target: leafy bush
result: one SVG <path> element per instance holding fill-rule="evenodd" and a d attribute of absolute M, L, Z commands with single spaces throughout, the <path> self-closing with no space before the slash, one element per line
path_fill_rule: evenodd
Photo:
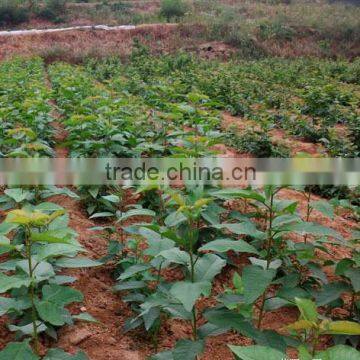
<path fill-rule="evenodd" d="M 180 18 L 184 16 L 187 10 L 187 5 L 182 1 L 184 0 L 162 0 L 161 4 L 161 8 L 160 12 L 161 16 L 164 16 L 167 20 L 168 21 L 175 18 L 176 19 Z"/>
<path fill-rule="evenodd" d="M 5 0 L 6 1 L 0 1 L 0 26 L 13 25 L 17 25 L 27 21 L 29 17 L 29 11 L 25 8 L 13 2 Z"/>
<path fill-rule="evenodd" d="M 61 22 L 65 20 L 66 14 L 66 6 L 67 0 L 47 0 L 44 8 L 40 9 L 38 13 L 38 15 L 40 18 L 54 22 Z"/>

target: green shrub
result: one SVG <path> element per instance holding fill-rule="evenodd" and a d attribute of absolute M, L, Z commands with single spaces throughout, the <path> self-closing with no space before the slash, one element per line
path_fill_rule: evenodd
<path fill-rule="evenodd" d="M 46 6 L 39 10 L 38 15 L 40 18 L 54 22 L 61 22 L 65 20 L 67 11 L 66 6 L 67 0 L 47 0 L 45 4 L 45 5 Z"/>
<path fill-rule="evenodd" d="M 182 0 L 162 0 L 161 5 L 160 14 L 166 18 L 168 22 L 169 21 L 173 19 L 178 19 L 184 16 L 187 10 L 187 6 L 185 2 Z"/>
<path fill-rule="evenodd" d="M 6 0 L 4 1 L 0 1 L 0 26 L 12 25 L 16 25 L 27 21 L 29 17 L 29 13 L 28 9 L 17 4 L 12 1 L 8 1 Z"/>

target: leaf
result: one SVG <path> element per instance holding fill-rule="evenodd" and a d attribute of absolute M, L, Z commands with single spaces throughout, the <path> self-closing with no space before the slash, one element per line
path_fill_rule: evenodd
<path fill-rule="evenodd" d="M 0 360 L 34 360 L 39 360 L 39 357 L 33 353 L 32 349 L 29 345 L 29 340 L 26 340 L 22 342 L 13 342 L 8 344 L 5 348 L 5 349 L 0 352 Z"/>
<path fill-rule="evenodd" d="M 212 282 L 213 278 L 221 272 L 222 268 L 226 266 L 226 261 L 222 259 L 218 256 L 213 254 L 205 254 L 196 262 L 194 270 L 194 282 L 202 282 L 207 281 Z"/>
<path fill-rule="evenodd" d="M 219 191 L 212 192 L 211 195 L 218 198 L 226 200 L 238 198 L 251 199 L 256 200 L 262 203 L 266 202 L 263 196 L 256 192 L 251 190 L 233 189 L 223 189 Z"/>
<path fill-rule="evenodd" d="M 74 355 L 69 354 L 65 352 L 61 349 L 50 349 L 47 353 L 43 360 L 88 360 L 88 358 L 85 353 L 81 351 Z"/>
<path fill-rule="evenodd" d="M 133 209 L 131 210 L 130 210 L 125 213 L 121 213 L 121 215 L 122 216 L 118 217 L 118 222 L 124 221 L 129 218 L 135 216 L 149 216 L 153 217 L 157 215 L 156 214 L 154 211 L 147 209 Z"/>
<path fill-rule="evenodd" d="M 159 239 L 147 239 L 148 247 L 144 252 L 145 255 L 152 256 L 157 256 L 163 251 L 171 249 L 175 247 L 175 242 L 172 240 L 165 238 L 161 238 Z"/>
<path fill-rule="evenodd" d="M 231 250 L 237 252 L 249 253 L 258 254 L 258 252 L 254 247 L 243 240 L 239 239 L 238 240 L 224 239 L 219 239 L 210 242 L 199 248 L 199 251 L 213 251 L 223 253 Z"/>
<path fill-rule="evenodd" d="M 182 339 L 177 342 L 173 351 L 173 359 L 176 360 L 195 360 L 197 356 L 203 352 L 204 351 L 204 347 L 205 345 L 203 340 L 194 341 L 190 340 Z"/>
<path fill-rule="evenodd" d="M 321 200 L 322 201 L 314 201 L 310 202 L 310 206 L 314 209 L 320 212 L 324 215 L 331 219 L 335 218 L 334 217 L 334 211 L 333 207 L 329 202 Z"/>
<path fill-rule="evenodd" d="M 271 283 L 276 274 L 276 270 L 272 269 L 265 270 L 259 267 L 260 266 L 251 265 L 247 266 L 243 269 L 242 277 L 244 288 L 244 299 L 246 304 L 250 304 L 254 302 L 261 295 L 262 295 L 267 288 Z"/>
<path fill-rule="evenodd" d="M 330 334 L 337 335 L 335 334 L 344 335 L 360 335 L 360 324 L 355 322 L 347 321 L 330 321 L 329 323 L 325 321 L 324 329 L 326 334 Z"/>
<path fill-rule="evenodd" d="M 171 351 L 165 351 L 154 355 L 150 357 L 150 360 L 174 360 L 173 356 L 173 352 Z"/>
<path fill-rule="evenodd" d="M 179 249 L 180 248 L 175 247 L 170 249 L 160 252 L 158 256 L 161 256 L 167 260 L 168 260 L 173 263 L 179 264 L 186 265 L 190 263 L 190 257 L 188 253 Z"/>
<path fill-rule="evenodd" d="M 262 267 L 265 271 L 267 268 L 277 270 L 282 264 L 282 260 L 278 259 L 271 261 L 268 266 L 268 264 L 266 260 L 259 259 L 252 257 L 249 258 L 249 259 L 253 265 L 256 265 Z"/>
<path fill-rule="evenodd" d="M 247 221 L 247 222 L 232 224 L 225 224 L 215 225 L 214 227 L 218 229 L 224 229 L 224 228 L 233 233 L 237 235 L 247 235 L 256 238 L 262 238 L 264 237 L 264 233 L 258 230 L 257 230 L 256 226 L 252 223 Z"/>
<path fill-rule="evenodd" d="M 28 324 L 23 326 L 8 325 L 9 330 L 13 332 L 18 332 L 22 335 L 20 336 L 27 335 L 32 335 L 33 333 L 33 324 L 31 323 Z M 39 321 L 36 321 L 37 331 L 39 333 L 44 332 L 47 328 L 45 324 Z"/>
<path fill-rule="evenodd" d="M 119 203 L 120 201 L 120 200 L 119 196 L 112 194 L 110 195 L 102 196 L 101 198 L 112 203 Z"/>
<path fill-rule="evenodd" d="M 316 353 L 316 357 L 321 359 L 324 360 L 338 360 L 342 359 L 351 360 L 359 360 L 360 356 L 358 351 L 356 349 L 349 346 L 343 345 L 338 345 L 321 352 Z"/>
<path fill-rule="evenodd" d="M 51 243 L 40 247 L 37 251 L 36 257 L 37 261 L 41 262 L 39 261 L 45 260 L 51 257 L 65 256 L 69 256 L 71 257 L 76 256 L 76 254 L 80 251 L 84 251 L 82 248 L 74 245 L 68 244 L 55 243 Z"/>
<path fill-rule="evenodd" d="M 237 346 L 229 345 L 229 347 L 234 354 L 241 360 L 279 360 L 287 358 L 285 354 L 277 350 L 270 347 L 257 345 L 249 346 Z"/>
<path fill-rule="evenodd" d="M 74 242 L 72 234 L 70 233 L 65 229 L 60 229 L 62 230 L 51 230 L 40 233 L 32 232 L 30 236 L 31 240 L 34 242 L 55 243 L 60 243 L 65 244 L 76 245 L 78 244 Z"/>
<path fill-rule="evenodd" d="M 21 188 L 15 188 L 11 189 L 6 189 L 4 192 L 5 194 L 11 198 L 17 203 L 19 203 L 27 199 L 30 194 L 31 196 L 31 193 Z"/>
<path fill-rule="evenodd" d="M 355 292 L 360 292 L 360 268 L 348 268 L 344 273 L 344 275 L 350 279 L 352 286 Z"/>
<path fill-rule="evenodd" d="M 126 269 L 118 278 L 117 280 L 125 280 L 139 273 L 149 270 L 151 267 L 151 265 L 147 264 L 135 264 Z"/>
<path fill-rule="evenodd" d="M 295 298 L 295 302 L 300 311 L 301 314 L 303 319 L 312 322 L 316 322 L 318 318 L 318 314 L 316 306 L 314 302 L 308 299 L 299 298 Z"/>
<path fill-rule="evenodd" d="M 24 286 L 28 287 L 30 285 L 31 281 L 29 277 L 13 275 L 14 276 L 8 276 L 2 273 L 0 273 L 0 293 L 4 293 L 11 289 L 16 289 L 21 287 Z"/>
<path fill-rule="evenodd" d="M 112 217 L 116 215 L 115 214 L 111 212 L 99 212 L 101 213 L 96 213 L 90 216 L 89 219 L 102 218 L 108 217 Z"/>
<path fill-rule="evenodd" d="M 299 320 L 295 322 L 286 326 L 287 329 L 292 330 L 298 331 L 305 330 L 309 330 L 313 328 L 314 327 L 314 323 L 310 321 L 306 320 Z"/>
<path fill-rule="evenodd" d="M 114 285 L 114 290 L 117 291 L 132 290 L 137 289 L 141 289 L 146 287 L 146 283 L 143 281 L 130 281 L 126 282 L 123 282 L 115 286 Z"/>
<path fill-rule="evenodd" d="M 173 212 L 165 218 L 164 223 L 167 227 L 174 227 L 186 221 L 187 219 L 185 215 L 184 215 L 180 212 Z"/>
<path fill-rule="evenodd" d="M 84 268 L 102 266 L 103 264 L 102 262 L 82 257 L 78 257 L 76 258 L 61 258 L 56 261 L 55 265 L 59 267 L 66 268 Z"/>
<path fill-rule="evenodd" d="M 29 299 L 23 300 L 15 300 L 14 298 L 10 298 L 0 297 L 0 316 L 1 316 L 5 315 L 8 311 L 13 310 L 19 311 L 24 310 L 30 307 L 31 306 L 30 301 Z"/>
<path fill-rule="evenodd" d="M 142 314 L 143 319 L 145 328 L 148 332 L 149 331 L 157 319 L 159 319 L 160 315 L 160 309 L 157 307 L 152 307 Z"/>
<path fill-rule="evenodd" d="M 93 317 L 93 316 L 88 313 L 85 312 L 78 315 L 73 315 L 72 318 L 77 320 L 89 322 L 94 323 L 98 323 L 100 322 Z"/>
<path fill-rule="evenodd" d="M 303 236 L 307 234 L 318 236 L 330 236 L 340 240 L 343 240 L 343 238 L 339 233 L 332 229 L 315 223 L 309 222 L 300 222 L 302 223 L 297 223 L 289 226 L 285 226 L 282 231 L 295 232 Z"/>
<path fill-rule="evenodd" d="M 299 358 L 301 360 L 313 360 L 313 356 L 312 356 L 304 345 L 300 345 L 298 348 Z"/>
<path fill-rule="evenodd" d="M 315 293 L 314 294 L 317 306 L 323 306 L 328 304 L 339 298 L 345 292 L 351 291 L 349 285 L 343 282 L 331 282 L 333 283 L 325 284 L 321 289 L 321 290 Z"/>
<path fill-rule="evenodd" d="M 171 287 L 170 292 L 172 296 L 181 302 L 184 307 L 188 312 L 192 311 L 194 305 L 197 299 L 202 295 L 209 296 L 211 289 L 211 283 L 207 282 L 193 282 L 195 283 L 185 281 L 181 281 L 176 283 Z"/>
<path fill-rule="evenodd" d="M 53 325 L 58 326 L 63 326 L 66 322 L 64 316 L 65 316 L 64 307 L 65 306 L 73 302 L 81 302 L 83 299 L 83 295 L 78 291 L 69 287 L 52 284 L 50 285 L 45 285 L 42 289 L 42 299 L 36 301 L 35 305 L 41 319 Z"/>

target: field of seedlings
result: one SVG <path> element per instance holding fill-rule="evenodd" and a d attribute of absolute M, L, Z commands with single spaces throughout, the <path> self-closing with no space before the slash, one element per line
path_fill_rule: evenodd
<path fill-rule="evenodd" d="M 360 360 L 360 186 L 352 187 L 327 185 L 242 187 L 232 188 L 200 184 L 172 186 L 154 183 L 142 186 L 0 186 L 0 360 L 280 360 L 285 359 Z M 40 36 L 0 40 L 0 159 L 29 158 L 311 158 L 360 158 L 360 61 L 358 56 L 304 56 L 281 56 L 279 48 L 269 43 L 272 34 L 296 37 L 264 21 L 263 10 L 276 9 L 285 13 L 288 5 L 261 1 L 256 4 L 225 1 L 220 16 L 229 17 L 232 29 L 218 25 L 207 29 L 207 43 L 198 51 L 188 51 L 175 44 L 176 51 L 154 51 L 154 44 L 169 41 L 168 34 L 130 36 L 132 43 L 127 55 L 112 52 L 97 56 L 70 57 L 71 49 L 44 50 Z M 245 39 L 238 39 L 237 50 L 224 40 L 221 56 L 213 52 L 214 42 L 234 34 L 236 20 L 226 12 L 232 6 L 249 19 L 254 18 L 276 55 L 260 53 Z M 220 11 L 215 2 L 198 1 L 174 17 L 210 25 L 211 11 Z M 159 10 L 163 22 L 172 20 L 164 10 L 173 1 L 135 2 L 137 20 L 150 19 Z M 345 5 L 340 12 L 353 28 L 346 52 L 354 55 L 359 41 L 354 18 Z M 108 17 L 113 5 L 85 2 L 69 6 L 70 14 L 86 8 L 87 17 L 95 16 L 91 9 L 97 7 Z M 289 1 L 290 16 L 282 24 L 292 24 L 299 9 Z M 60 41 L 84 41 L 83 35 L 70 33 Z M 60 39 L 54 34 L 48 43 L 52 46 Z M 324 22 L 320 30 L 326 33 L 328 24 Z M 32 43 L 39 51 L 29 52 Z M 188 28 L 186 45 L 192 35 Z M 123 18 L 130 19 L 129 9 Z M 329 12 L 332 5 L 323 5 Z"/>

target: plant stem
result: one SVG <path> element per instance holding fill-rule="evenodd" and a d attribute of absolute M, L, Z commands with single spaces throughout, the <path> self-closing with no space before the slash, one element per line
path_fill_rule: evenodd
<path fill-rule="evenodd" d="M 40 346 L 37 329 L 37 323 L 36 325 L 37 320 L 35 304 L 35 295 L 34 282 L 32 262 L 31 253 L 30 229 L 27 227 L 25 233 L 26 254 L 28 262 L 29 271 L 29 275 L 31 279 L 31 283 L 29 289 L 29 294 L 31 302 L 31 308 L 32 306 L 31 312 L 33 328 L 33 334 L 34 346 L 36 354 L 39 354 Z"/>
<path fill-rule="evenodd" d="M 193 250 L 193 243 L 195 233 L 193 225 L 193 223 L 191 220 L 190 225 L 190 230 L 191 228 L 190 235 L 189 249 L 190 261 L 190 272 L 191 282 L 194 283 L 195 267 L 194 257 Z M 195 304 L 192 310 L 192 320 L 193 340 L 196 341 L 197 339 L 197 318 L 196 307 Z"/>
<path fill-rule="evenodd" d="M 305 196 L 307 201 L 307 207 L 306 218 L 306 222 L 309 222 L 312 209 L 310 205 L 311 199 L 311 195 L 310 191 L 306 194 L 305 192 Z M 305 234 L 304 237 L 304 243 L 306 244 L 307 242 L 308 234 Z"/>
<path fill-rule="evenodd" d="M 267 234 L 268 232 L 267 239 L 266 250 L 267 254 L 266 258 L 267 260 L 267 264 L 266 269 L 268 270 L 270 266 L 271 260 L 271 251 L 273 240 L 273 228 L 272 230 L 273 224 L 274 213 L 273 209 L 274 199 L 275 192 L 272 192 L 271 195 L 270 200 L 270 204 L 268 208 L 269 212 L 269 216 L 268 218 L 269 222 L 268 229 Z M 265 290 L 261 298 L 261 305 L 260 310 L 257 327 L 260 329 L 264 314 L 264 310 L 266 297 L 266 290 Z"/>

